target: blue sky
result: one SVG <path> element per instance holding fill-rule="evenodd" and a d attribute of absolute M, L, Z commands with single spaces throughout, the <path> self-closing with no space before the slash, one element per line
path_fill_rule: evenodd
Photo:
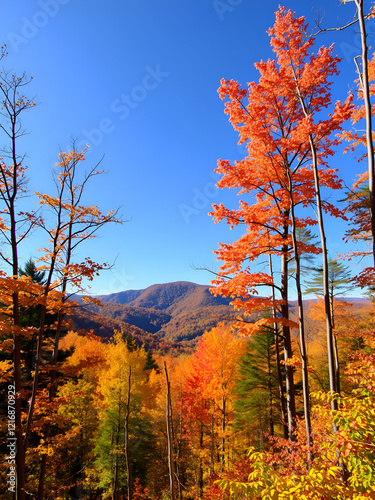
<path fill-rule="evenodd" d="M 218 269 L 213 253 L 219 241 L 230 242 L 238 237 L 224 225 L 216 225 L 207 214 L 213 202 L 236 203 L 233 193 L 216 190 L 214 185 L 218 177 L 214 172 L 218 158 L 234 160 L 244 156 L 244 148 L 237 146 L 237 137 L 223 112 L 224 107 L 216 92 L 221 78 L 239 80 L 243 85 L 259 77 L 253 63 L 273 56 L 266 31 L 272 24 L 280 1 L 232 0 L 2 0 L 1 42 L 7 44 L 8 56 L 3 65 L 19 73 L 25 72 L 34 78 L 30 91 L 39 105 L 27 115 L 24 123 L 30 134 L 22 140 L 29 168 L 29 191 L 54 192 L 51 174 L 60 147 L 67 150 L 72 136 L 80 144 L 91 143 L 87 161 L 94 163 L 104 155 L 103 166 L 108 173 L 86 190 L 86 202 L 97 204 L 105 211 L 118 206 L 127 224 L 105 228 L 96 240 L 87 244 L 78 258 L 88 255 L 95 260 L 114 263 L 114 267 L 92 283 L 92 293 L 110 293 L 126 289 L 144 288 L 152 284 L 183 280 L 206 284 L 211 280 L 208 272 L 194 270 L 192 266 Z M 334 101 L 345 98 L 355 79 L 353 56 L 359 53 L 359 38 L 354 27 L 343 32 L 320 34 L 316 46 L 336 44 L 335 50 L 343 60 L 340 66 L 341 74 L 333 86 Z M 313 28 L 318 9 L 325 12 L 324 25 L 328 27 L 350 20 L 354 12 L 353 4 L 342 5 L 338 0 L 317 0 L 312 2 L 285 1 L 285 6 L 306 17 Z M 350 185 L 364 167 L 339 152 L 331 162 Z M 332 255 L 343 252 L 342 238 L 345 227 L 344 223 L 327 221 L 329 246 Z M 34 234 L 23 247 L 21 255 L 24 260 L 36 255 L 44 235 Z M 375 21 L 371 21 L 368 28 L 375 33 Z M 27 201 L 31 208 L 35 202 L 31 196 Z"/>

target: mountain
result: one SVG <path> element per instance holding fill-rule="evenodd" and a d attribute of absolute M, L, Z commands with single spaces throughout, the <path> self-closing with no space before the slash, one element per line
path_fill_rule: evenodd
<path fill-rule="evenodd" d="M 229 305 L 231 299 L 227 299 L 220 297 L 214 297 L 209 291 L 209 286 L 201 285 L 189 282 L 174 282 L 163 284 L 156 284 L 142 290 L 130 290 L 108 295 L 98 296 L 103 306 L 91 305 L 87 308 L 94 313 L 132 325 L 158 337 L 174 341 L 193 340 L 222 321 L 232 321 L 235 317 L 233 307 Z"/>
<path fill-rule="evenodd" d="M 105 340 L 109 340 L 113 335 L 115 330 L 123 331 L 124 335 L 129 335 L 135 339 L 139 345 L 143 344 L 146 350 L 150 350 L 154 353 L 165 354 L 172 351 L 174 354 L 191 353 L 194 347 L 191 342 L 176 342 L 172 340 L 162 339 L 152 333 L 145 331 L 138 327 L 127 323 L 119 319 L 113 318 L 109 316 L 104 316 L 93 311 L 91 307 L 81 306 L 73 309 L 70 319 L 75 329 L 80 330 L 91 331 L 96 335 Z"/>
<path fill-rule="evenodd" d="M 101 306 L 93 304 L 79 308 L 73 316 L 73 321 L 76 328 L 92 329 L 96 335 L 106 338 L 112 337 L 114 329 L 121 329 L 155 352 L 189 352 L 206 330 L 210 330 L 220 322 L 232 322 L 238 314 L 230 304 L 231 299 L 213 296 L 209 291 L 210 287 L 189 282 L 181 281 L 163 284 L 156 284 L 141 290 L 129 290 L 107 295 L 98 296 L 101 302 Z M 298 305 L 296 300 L 290 302 L 290 310 L 291 318 L 298 322 Z M 368 303 L 368 299 L 351 297 L 344 300 L 356 303 L 354 307 L 359 307 Z M 316 298 L 304 301 L 306 305 L 316 302 Z"/>

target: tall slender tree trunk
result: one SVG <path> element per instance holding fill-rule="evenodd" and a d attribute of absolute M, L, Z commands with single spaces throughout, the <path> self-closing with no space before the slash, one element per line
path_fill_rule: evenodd
<path fill-rule="evenodd" d="M 284 388 L 281 366 L 280 356 L 279 335 L 277 323 L 275 321 L 274 326 L 275 352 L 275 356 L 277 373 L 279 394 L 280 399 L 281 415 L 282 424 L 283 426 L 284 438 L 288 440 L 288 429 L 286 407 L 285 403 Z M 269 255 L 269 264 L 270 274 L 273 280 L 273 272 L 272 257 L 273 256 Z M 272 311 L 273 317 L 275 320 L 277 317 L 277 312 L 275 306 Z M 275 303 L 275 291 L 273 286 L 272 288 L 272 299 Z"/>
<path fill-rule="evenodd" d="M 273 404 L 273 394 L 272 390 L 271 373 L 271 356 L 272 352 L 269 346 L 268 347 L 267 359 L 268 363 L 268 380 L 269 402 L 269 423 L 270 429 L 269 427 L 270 436 L 274 436 L 274 425 Z"/>
<path fill-rule="evenodd" d="M 262 411 L 260 405 L 258 408 L 258 416 L 259 434 L 259 452 L 262 453 L 263 453 L 264 449 L 263 438 L 263 430 Z"/>
<path fill-rule="evenodd" d="M 335 327 L 334 304 L 334 295 L 333 286 L 331 283 L 330 297 L 331 317 L 332 321 L 333 337 L 333 343 L 335 363 L 336 383 L 336 390 L 339 395 L 341 393 L 340 372 L 340 368 L 338 348 L 337 339 L 335 332 Z"/>
<path fill-rule="evenodd" d="M 315 145 L 313 138 L 310 135 L 309 139 L 312 156 L 312 163 L 314 175 L 315 190 L 317 210 L 322 249 L 323 269 L 323 288 L 325 309 L 326 321 L 327 343 L 327 349 L 330 387 L 330 391 L 332 395 L 337 392 L 336 377 L 336 370 L 335 368 L 333 331 L 329 293 L 329 280 L 328 251 L 326 241 L 320 187 L 318 167 L 318 163 Z M 331 404 L 332 410 L 338 410 L 337 401 L 332 397 Z M 303 103 L 303 108 L 306 115 L 307 116 L 306 108 Z"/>
<path fill-rule="evenodd" d="M 214 473 L 214 404 L 212 404 L 211 419 L 211 423 L 210 442 L 210 478 Z"/>
<path fill-rule="evenodd" d="M 366 29 L 363 8 L 363 0 L 354 0 L 357 8 L 358 18 L 360 28 L 362 52 L 361 56 L 362 62 L 362 72 L 357 63 L 357 68 L 364 101 L 366 122 L 366 141 L 368 162 L 369 182 L 370 204 L 371 232 L 372 236 L 372 249 L 374 266 L 375 268 L 375 176 L 374 155 L 372 123 L 372 116 L 369 81 L 368 66 L 368 50 Z"/>
<path fill-rule="evenodd" d="M 176 462 L 176 475 L 178 483 L 178 496 L 179 500 L 182 500 L 182 484 L 181 482 L 182 476 L 180 468 L 181 462 L 181 447 L 182 443 L 183 423 L 183 406 L 182 385 L 182 381 L 180 384 L 180 404 L 179 427 L 179 436 L 177 445 Z"/>
<path fill-rule="evenodd" d="M 289 183 L 289 191 L 291 203 L 292 236 L 294 254 L 296 269 L 296 274 L 295 278 L 296 284 L 298 303 L 299 329 L 300 351 L 301 349 L 302 371 L 303 392 L 304 406 L 305 427 L 306 435 L 306 441 L 308 452 L 308 460 L 311 461 L 312 457 L 311 449 L 312 443 L 311 414 L 310 394 L 309 389 L 308 364 L 308 359 L 306 343 L 303 302 L 303 298 L 301 286 L 301 280 L 300 257 L 298 246 L 296 230 L 296 222 L 294 208 L 292 179 L 290 173 L 289 166 L 286 166 Z"/>
<path fill-rule="evenodd" d="M 17 483 L 16 490 L 16 500 L 25 500 L 25 452 L 23 444 L 22 411 L 21 399 L 22 389 L 21 366 L 21 342 L 20 333 L 15 331 L 13 335 L 13 371 L 15 395 L 15 426 L 16 460 Z M 18 293 L 13 293 L 13 325 L 17 331 L 20 323 L 19 319 L 19 302 Z"/>
<path fill-rule="evenodd" d="M 131 485 L 132 487 L 131 469 L 129 447 L 129 424 L 130 408 L 131 386 L 131 366 L 129 366 L 128 385 L 128 389 L 126 406 L 125 425 L 124 424 L 125 430 L 125 453 L 127 473 L 127 488 L 128 500 L 132 500 L 132 490 Z"/>
<path fill-rule="evenodd" d="M 22 391 L 21 358 L 21 343 L 20 320 L 19 292 L 12 292 L 12 321 L 14 330 L 13 337 L 13 372 L 15 395 L 15 422 L 16 456 L 16 496 L 17 500 L 23 500 L 26 498 L 25 493 L 25 451 L 23 441 L 22 410 L 22 401 L 21 397 Z M 17 279 L 18 273 L 18 251 L 16 225 L 15 206 L 15 201 L 17 194 L 17 176 L 16 169 L 18 164 L 15 153 L 15 140 L 13 140 L 14 182 L 14 190 L 8 206 L 9 206 L 11 240 L 12 262 L 12 270 L 14 279 Z"/>
<path fill-rule="evenodd" d="M 201 422 L 200 429 L 200 438 L 199 443 L 200 449 L 199 464 L 197 482 L 197 498 L 203 498 L 203 463 L 202 459 L 203 441 L 203 425 Z"/>
<path fill-rule="evenodd" d="M 284 359 L 286 363 L 285 367 L 286 377 L 287 416 L 288 424 L 288 437 L 292 442 L 295 438 L 294 433 L 296 418 L 295 398 L 294 377 L 294 368 L 287 363 L 288 359 L 292 358 L 293 353 L 292 350 L 290 328 L 288 325 L 283 325 L 282 330 L 283 334 L 284 354 Z M 281 306 L 281 312 L 282 318 L 289 320 L 289 306 L 288 301 L 289 297 L 288 290 L 288 245 L 287 242 L 283 245 L 282 251 L 281 264 L 281 296 L 283 303 Z M 287 223 L 284 223 L 283 234 L 284 241 L 287 241 L 289 227 Z M 289 210 L 283 215 L 287 220 L 289 217 Z"/>
<path fill-rule="evenodd" d="M 327 349 L 329 376 L 330 390 L 331 396 L 337 392 L 336 377 L 334 350 L 333 330 L 331 312 L 329 290 L 329 277 L 328 254 L 324 224 L 323 212 L 320 188 L 320 184 L 318 166 L 318 161 L 314 137 L 309 134 L 309 143 L 312 161 L 312 166 L 314 178 L 315 194 L 316 202 L 317 216 L 320 234 L 322 250 L 323 270 L 323 293 L 325 309 L 327 340 Z M 295 76 L 296 92 L 303 112 L 306 118 L 310 115 L 305 103 L 304 99 L 300 91 L 297 77 Z M 337 402 L 333 397 L 331 403 L 332 410 L 338 410 Z"/>
<path fill-rule="evenodd" d="M 175 484 L 174 471 L 173 448 L 172 437 L 171 424 L 171 420 L 170 416 L 171 412 L 171 407 L 170 403 L 171 399 L 170 388 L 170 383 L 168 378 L 168 374 L 167 367 L 164 360 L 164 368 L 167 388 L 166 403 L 166 419 L 167 433 L 168 455 L 169 481 L 170 486 L 170 490 L 171 500 L 175 500 Z"/>
<path fill-rule="evenodd" d="M 222 415 L 222 422 L 221 429 L 222 433 L 221 444 L 220 467 L 220 472 L 224 472 L 225 456 L 225 447 L 226 441 L 225 441 L 226 419 L 226 399 L 224 395 L 222 398 L 222 405 L 221 409 Z"/>

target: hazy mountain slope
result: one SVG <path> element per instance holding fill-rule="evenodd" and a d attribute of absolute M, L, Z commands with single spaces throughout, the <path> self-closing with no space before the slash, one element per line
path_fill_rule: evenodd
<path fill-rule="evenodd" d="M 126 304 L 131 302 L 134 300 L 146 290 L 128 290 L 126 291 L 125 291 L 114 293 L 107 295 L 98 296 L 99 299 L 108 302 L 123 304 Z"/>
<path fill-rule="evenodd" d="M 143 290 L 132 290 L 99 297 L 102 302 L 112 302 L 130 305 L 134 307 L 152 308 L 153 309 L 176 313 L 189 309 L 194 309 L 198 307 L 213 305 L 228 305 L 231 299 L 225 299 L 221 297 L 214 297 L 209 291 L 210 286 L 204 285 L 200 285 L 189 282 L 174 282 L 163 284 L 155 284 Z"/>
<path fill-rule="evenodd" d="M 179 343 L 160 338 L 153 334 L 143 330 L 133 325 L 128 324 L 120 320 L 98 314 L 92 311 L 90 307 L 74 308 L 71 318 L 73 325 L 78 330 L 83 329 L 87 331 L 92 330 L 94 334 L 103 338 L 108 339 L 112 337 L 115 330 L 123 331 L 125 335 L 130 335 L 137 340 L 140 345 L 144 344 L 146 350 L 151 350 L 152 352 L 164 354 L 171 351 L 175 353 L 191 352 L 193 346 L 188 343 Z"/>
<path fill-rule="evenodd" d="M 161 311 L 139 307 L 135 307 L 125 304 L 121 304 L 110 302 L 106 302 L 102 301 L 102 306 L 90 306 L 90 309 L 103 316 L 119 320 L 138 327 L 150 333 L 155 333 L 159 331 L 163 325 L 167 323 L 171 320 L 171 316 Z"/>
<path fill-rule="evenodd" d="M 119 319 L 162 337 L 173 340 L 191 340 L 202 335 L 206 330 L 215 326 L 221 321 L 230 321 L 234 316 L 234 310 L 229 304 L 231 300 L 220 297 L 214 297 L 209 291 L 209 286 L 195 284 L 188 282 L 175 282 L 163 284 L 155 284 L 143 290 L 131 290 L 100 297 L 103 307 L 91 306 L 92 310 L 104 316 Z"/>
<path fill-rule="evenodd" d="M 231 322 L 239 315 L 229 304 L 231 300 L 220 297 L 214 297 L 209 291 L 209 286 L 195 284 L 181 281 L 163 284 L 156 284 L 142 290 L 130 290 L 99 297 L 102 303 L 102 308 L 94 305 L 86 307 L 85 320 L 87 324 L 94 320 L 94 334 L 105 336 L 111 336 L 114 328 L 136 329 L 128 332 L 137 338 L 143 338 L 144 342 L 156 345 L 158 340 L 177 342 L 182 342 L 188 345 L 197 341 L 200 336 L 220 322 Z M 349 298 L 345 300 L 355 303 L 354 308 L 360 307 L 369 302 L 366 298 Z M 290 301 L 290 314 L 292 319 L 298 320 L 297 301 Z M 317 301 L 313 299 L 305 301 L 307 305 Z"/>

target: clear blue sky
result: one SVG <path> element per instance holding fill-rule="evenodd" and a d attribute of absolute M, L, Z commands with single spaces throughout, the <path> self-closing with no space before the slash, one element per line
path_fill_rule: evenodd
<path fill-rule="evenodd" d="M 218 176 L 213 172 L 218 158 L 241 159 L 245 150 L 237 146 L 237 137 L 223 112 L 223 104 L 216 92 L 221 78 L 239 80 L 243 85 L 259 77 L 252 63 L 272 56 L 266 31 L 274 23 L 274 14 L 280 2 L 271 0 L 84 0 L 3 0 L 1 14 L 1 43 L 7 44 L 9 54 L 3 65 L 33 77 L 32 91 L 40 105 L 28 114 L 25 124 L 30 133 L 22 143 L 28 156 L 30 191 L 53 192 L 51 173 L 59 148 L 66 149 L 72 136 L 81 144 L 92 143 L 88 161 L 95 162 L 105 155 L 103 165 L 108 174 L 88 189 L 86 201 L 98 204 L 104 211 L 120 206 L 123 217 L 131 222 L 102 230 L 99 238 L 83 247 L 81 257 L 88 255 L 98 261 L 115 262 L 114 268 L 97 279 L 92 286 L 93 293 L 109 293 L 127 289 L 140 289 L 155 283 L 183 280 L 206 284 L 210 281 L 209 273 L 192 270 L 192 265 L 218 268 L 213 253 L 220 241 L 232 241 L 237 237 L 224 225 L 216 225 L 207 214 L 213 202 L 233 203 L 233 195 L 213 188 Z M 318 35 L 317 45 L 336 43 L 336 51 L 342 57 L 341 74 L 334 84 L 334 99 L 344 99 L 355 78 L 353 56 L 359 53 L 359 39 L 354 27 L 344 32 Z M 312 28 L 319 9 L 325 12 L 324 26 L 331 26 L 348 21 L 354 13 L 354 4 L 341 5 L 338 0 L 317 0 L 312 2 L 286 1 L 285 6 L 306 17 Z M 338 152 L 331 165 L 339 168 L 348 185 L 364 168 Z M 328 222 L 328 242 L 332 255 L 342 251 L 343 223 Z M 35 234 L 22 249 L 22 257 L 36 256 L 43 236 Z M 375 21 L 368 25 L 375 34 Z M 29 198 L 30 209 L 35 202 Z"/>

